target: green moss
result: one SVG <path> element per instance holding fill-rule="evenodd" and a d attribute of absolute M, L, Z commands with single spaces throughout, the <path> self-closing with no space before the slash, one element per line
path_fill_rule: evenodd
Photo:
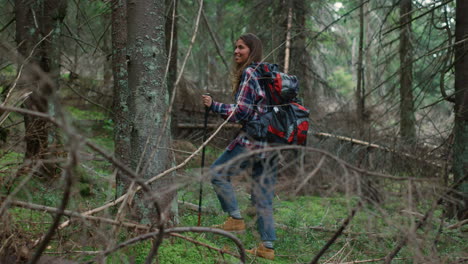
<path fill-rule="evenodd" d="M 84 110 L 74 107 L 70 106 L 66 108 L 68 111 L 75 120 L 104 120 L 108 118 L 106 114 L 101 111 Z"/>
<path fill-rule="evenodd" d="M 0 151 L 0 167 L 2 167 L 9 164 L 20 163 L 22 162 L 24 158 L 24 154 L 10 151 L 11 152 L 6 152 Z"/>

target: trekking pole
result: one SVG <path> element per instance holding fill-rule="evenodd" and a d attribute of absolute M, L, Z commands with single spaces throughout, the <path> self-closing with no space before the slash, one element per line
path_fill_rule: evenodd
<path fill-rule="evenodd" d="M 202 149 L 201 166 L 201 179 L 199 185 L 199 194 L 198 215 L 198 226 L 202 225 L 201 224 L 202 205 L 203 185 L 203 175 L 205 159 L 205 150 L 206 146 L 205 145 Z M 204 123 L 203 140 L 203 144 L 206 140 L 207 132 L 207 127 L 208 119 L 210 108 L 206 106 L 205 105 Z M 205 93 L 204 95 L 207 95 L 211 97 L 209 93 Z"/>

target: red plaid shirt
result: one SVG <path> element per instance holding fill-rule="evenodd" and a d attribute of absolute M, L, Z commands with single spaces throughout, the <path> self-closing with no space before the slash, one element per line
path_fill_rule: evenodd
<path fill-rule="evenodd" d="M 257 63 L 252 63 L 243 71 L 239 88 L 235 96 L 235 104 L 226 104 L 213 101 L 211 107 L 212 111 L 220 114 L 222 118 L 227 119 L 233 111 L 235 113 L 229 118 L 228 122 L 243 123 L 252 120 L 258 120 L 260 115 L 266 112 L 267 101 L 264 89 L 260 85 L 258 81 L 260 76 L 256 68 L 259 64 Z M 263 148 L 267 145 L 267 141 L 260 141 L 250 140 L 245 133 L 240 133 L 227 147 L 228 150 L 232 150 L 237 144 L 253 149 Z"/>

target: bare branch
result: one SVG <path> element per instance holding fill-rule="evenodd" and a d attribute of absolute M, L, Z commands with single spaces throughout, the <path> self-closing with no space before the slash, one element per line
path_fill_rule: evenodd
<path fill-rule="evenodd" d="M 322 156 L 319 162 L 312 172 L 309 173 L 298 187 L 296 188 L 295 195 L 299 194 L 298 193 L 311 178 L 319 171 L 322 166 L 324 161 L 325 161 L 325 156 Z"/>
<path fill-rule="evenodd" d="M 115 220 L 102 217 L 98 217 L 84 214 L 68 210 L 64 210 L 63 215 L 74 218 L 104 223 L 114 225 L 123 226 L 132 229 L 149 230 L 149 226 L 135 223 L 120 221 L 115 221 Z M 58 213 L 59 209 L 52 207 L 25 202 L 16 200 L 11 200 L 11 205 L 24 208 L 45 212 L 54 213 Z"/>

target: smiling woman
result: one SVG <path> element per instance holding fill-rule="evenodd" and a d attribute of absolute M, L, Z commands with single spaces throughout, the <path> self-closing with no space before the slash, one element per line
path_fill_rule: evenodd
<path fill-rule="evenodd" d="M 234 60 L 236 64 L 243 64 L 248 61 L 247 60 L 249 56 L 250 52 L 250 49 L 245 42 L 241 39 L 238 39 L 236 43 L 236 47 L 234 53 Z"/>
<path fill-rule="evenodd" d="M 274 225 L 272 204 L 277 171 L 276 166 L 276 156 L 265 153 L 257 158 L 253 158 L 248 152 L 258 149 L 263 149 L 268 143 L 264 140 L 254 140 L 241 131 L 238 135 L 227 147 L 225 151 L 213 164 L 210 169 L 212 184 L 219 200 L 223 211 L 228 214 L 227 219 L 224 223 L 215 227 L 228 231 L 235 232 L 245 231 L 246 226 L 241 214 L 231 181 L 231 177 L 238 176 L 240 171 L 251 168 L 251 202 L 255 206 L 257 214 L 257 226 L 262 242 L 258 247 L 246 252 L 268 259 L 274 259 L 273 242 L 277 239 Z M 258 120 L 260 115 L 267 113 L 267 100 L 264 88 L 259 83 L 260 74 L 257 68 L 262 60 L 262 43 L 256 35 L 250 33 L 240 36 L 236 42 L 233 57 L 232 86 L 236 104 L 226 104 L 213 101 L 210 96 L 203 96 L 202 101 L 205 106 L 225 119 L 231 122 L 235 122 L 244 124 L 252 120 Z"/>

